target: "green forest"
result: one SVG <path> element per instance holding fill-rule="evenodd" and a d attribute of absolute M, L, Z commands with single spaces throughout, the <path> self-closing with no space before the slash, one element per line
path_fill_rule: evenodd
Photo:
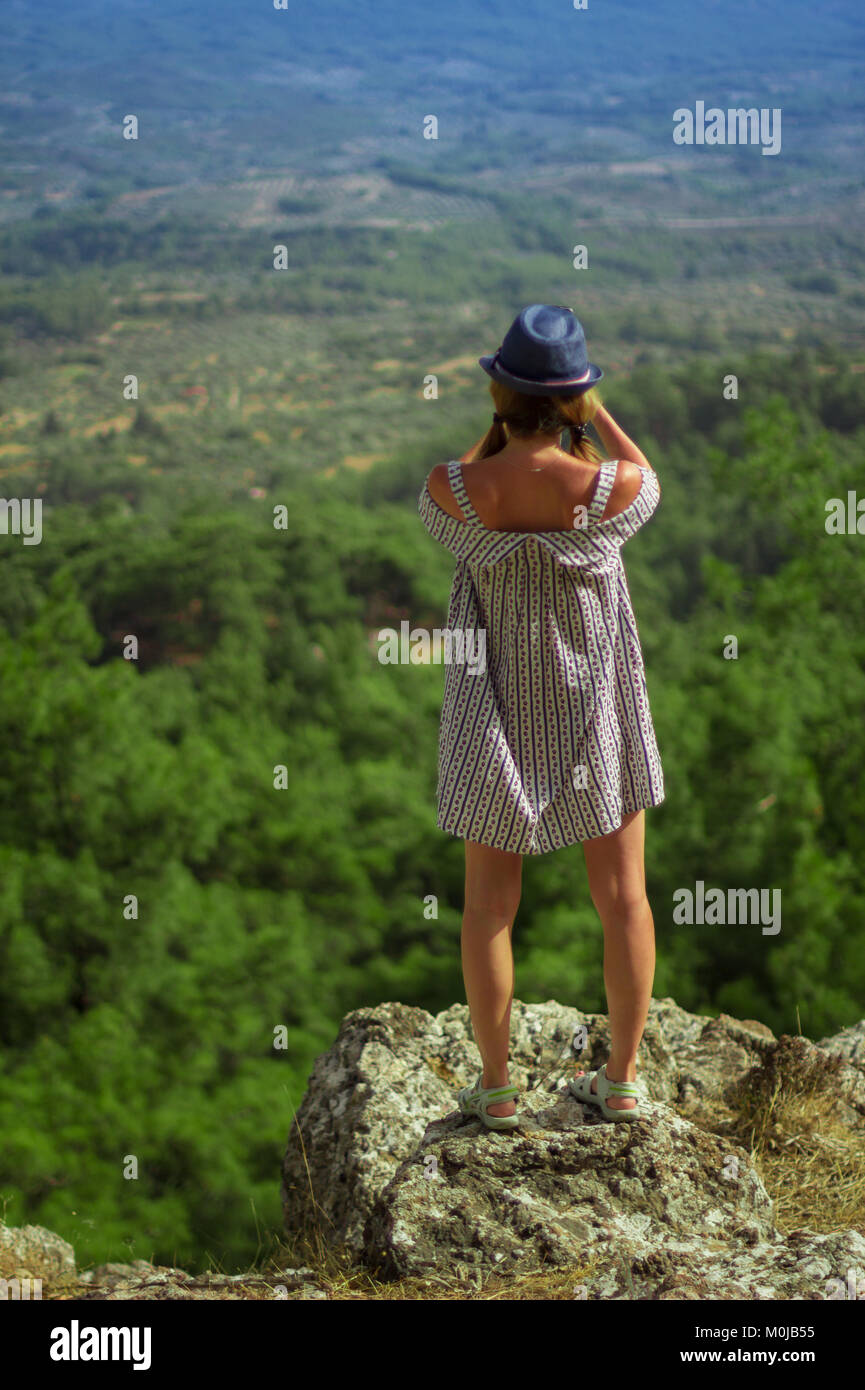
<path fill-rule="evenodd" d="M 264 498 L 224 501 L 202 479 L 180 504 L 163 474 L 143 482 L 130 504 L 117 440 L 84 457 L 57 429 L 43 436 L 44 474 L 63 501 L 44 507 L 40 546 L 5 536 L 0 713 L 4 754 L 0 784 L 0 1121 L 6 1217 L 69 1232 L 83 1259 L 133 1249 L 184 1265 L 207 1254 L 229 1262 L 248 1258 L 261 1229 L 278 1229 L 277 1156 L 315 1055 L 329 1046 L 346 1011 L 391 999 L 437 1011 L 463 998 L 458 951 L 463 845 L 434 828 L 436 741 L 443 668 L 378 663 L 373 637 L 381 626 L 443 625 L 453 563 L 420 526 L 416 497 L 429 466 L 469 443 L 480 423 L 472 405 L 457 437 L 429 439 L 367 471 L 286 477 Z M 817 1038 L 858 1019 L 865 986 L 865 946 L 859 926 L 865 901 L 865 631 L 861 611 L 864 517 L 856 534 L 828 534 L 826 503 L 860 484 L 864 374 L 796 356 L 742 361 L 739 402 L 723 399 L 723 363 L 638 369 L 607 398 L 660 473 L 664 496 L 656 518 L 625 551 L 667 785 L 667 801 L 647 818 L 647 875 L 659 946 L 655 992 L 697 1012 L 723 1011 Z M 578 848 L 526 864 L 524 897 L 515 931 L 518 997 L 604 1010 L 599 928 Z M 781 888 L 783 930 L 674 926 L 673 893 L 699 879 L 709 886 Z M 140 1180 L 123 1178 L 124 1156 L 138 1155 Z M 123 657 L 129 633 L 140 641 L 137 660 Z M 728 635 L 738 638 L 738 660 L 723 659 Z M 427 894 L 439 902 L 435 920 L 423 911 Z M 180 440 L 156 443 L 177 459 Z"/>

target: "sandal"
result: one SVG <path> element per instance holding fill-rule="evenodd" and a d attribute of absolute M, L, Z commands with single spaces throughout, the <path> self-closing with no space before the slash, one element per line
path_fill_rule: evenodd
<path fill-rule="evenodd" d="M 519 1095 L 519 1088 L 515 1086 L 508 1086 L 485 1089 L 481 1086 L 483 1073 L 481 1073 L 474 1087 L 468 1086 L 458 1092 L 458 1102 L 460 1113 L 480 1117 L 488 1128 L 496 1130 L 511 1130 L 519 1125 L 519 1116 L 515 1114 L 510 1116 L 494 1116 L 487 1113 L 487 1105 L 498 1104 L 513 1100 Z"/>
<path fill-rule="evenodd" d="M 641 1117 L 641 1098 L 637 1082 L 616 1082 L 607 1078 L 605 1064 L 599 1070 L 585 1073 L 569 1081 L 569 1090 L 581 1103 L 595 1105 L 600 1108 L 605 1119 L 612 1121 L 631 1121 Z M 609 1095 L 635 1099 L 636 1104 L 628 1109 L 611 1108 L 605 1101 Z M 597 1093 L 591 1091 L 592 1080 L 597 1075 Z"/>

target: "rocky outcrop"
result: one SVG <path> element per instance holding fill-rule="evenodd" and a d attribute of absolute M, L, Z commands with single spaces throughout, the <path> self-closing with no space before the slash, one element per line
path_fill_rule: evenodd
<path fill-rule="evenodd" d="M 528 1006 L 514 1000 L 512 1015 L 512 1077 L 521 1088 L 519 1131 L 498 1134 L 455 1112 L 455 1090 L 477 1078 L 479 1062 L 466 1007 L 458 1004 L 436 1016 L 396 1003 L 347 1015 L 332 1048 L 318 1058 L 289 1136 L 281 1183 L 286 1222 L 292 1236 L 310 1230 L 379 1277 L 415 1277 L 433 1298 L 439 1284 L 473 1289 L 544 1270 L 564 1270 L 573 1298 L 683 1300 L 841 1299 L 865 1295 L 865 1235 L 862 1230 L 780 1232 L 771 1200 L 746 1151 L 735 1142 L 735 1118 L 745 1113 L 760 1119 L 791 1095 L 804 1116 L 860 1143 L 865 1127 L 865 1021 L 817 1044 L 802 1037 L 776 1037 L 758 1021 L 693 1016 L 666 999 L 653 1001 L 640 1051 L 638 1077 L 648 1104 L 645 1117 L 630 1125 L 611 1125 L 567 1093 L 566 1081 L 576 1065 L 590 1070 L 607 1059 L 608 1021 L 552 1002 Z M 70 1300 L 321 1300 L 333 1295 L 329 1282 L 307 1267 L 234 1274 L 189 1272 L 140 1260 L 78 1272 L 72 1246 L 41 1226 L 0 1227 L 0 1278 L 9 1281 L 7 1297 L 34 1297 L 23 1281 L 43 1280 L 42 1297 Z"/>
<path fill-rule="evenodd" d="M 289 1136 L 283 1172 L 283 1195 L 286 1220 L 291 1230 L 313 1224 L 334 1243 L 342 1243 L 356 1256 L 363 1254 L 365 1224 L 375 1200 L 402 1161 L 412 1155 L 431 1122 L 454 1112 L 456 1089 L 477 1079 L 479 1060 L 466 1005 L 456 1005 L 434 1017 L 425 1011 L 395 1003 L 347 1014 L 334 1046 L 316 1060 L 306 1093 Z M 638 1076 L 650 1098 L 666 1105 L 694 1102 L 718 1094 L 758 1065 L 775 1040 L 763 1025 L 702 1018 L 682 1010 L 670 999 L 653 1001 L 640 1050 Z M 520 1103 L 520 1111 L 553 1094 L 578 1065 L 588 1069 L 601 1065 L 609 1050 L 607 1016 L 584 1013 L 553 1002 L 529 1006 L 514 1000 L 511 1018 L 511 1077 L 527 1093 Z M 587 1044 L 578 1057 L 572 1042 L 582 1026 Z"/>
<path fill-rule="evenodd" d="M 865 1069 L 804 1039 L 775 1037 L 758 1022 L 694 1016 L 667 999 L 652 1002 L 637 1071 L 649 1104 L 646 1117 L 631 1125 L 612 1125 L 568 1095 L 566 1080 L 576 1065 L 592 1069 L 607 1059 L 607 1019 L 554 1004 L 512 1006 L 512 1080 L 520 1086 L 520 1130 L 501 1134 L 455 1112 L 455 1090 L 477 1078 L 479 1062 L 466 1006 L 456 1005 L 435 1017 L 419 1009 L 393 1003 L 347 1015 L 333 1048 L 318 1058 L 290 1134 L 283 1169 L 283 1203 L 289 1230 L 311 1229 L 385 1277 L 462 1278 L 470 1282 L 547 1267 L 574 1268 L 589 1298 L 826 1298 L 830 1281 L 857 1267 L 865 1278 L 865 1236 L 855 1231 L 824 1235 L 803 1231 L 784 1237 L 774 1224 L 772 1203 L 746 1151 L 718 1131 L 717 1116 L 740 1102 L 744 1089 L 759 1099 L 791 1080 L 820 1092 L 840 1125 L 861 1128 L 865 1114 Z M 572 1042 L 583 1028 L 585 1044 L 578 1059 Z M 712 1110 L 713 1129 L 701 1123 Z"/>
<path fill-rule="evenodd" d="M 327 1299 L 327 1292 L 321 1288 L 313 1271 L 308 1268 L 289 1268 L 264 1274 L 253 1272 L 230 1275 L 209 1271 L 195 1276 L 175 1267 L 158 1266 L 141 1259 L 130 1264 L 107 1263 L 79 1274 L 73 1247 L 51 1231 L 39 1226 L 7 1227 L 0 1224 L 0 1277 L 9 1283 L 4 1296 L 12 1300 L 57 1299 L 80 1301 L 143 1301 Z"/>

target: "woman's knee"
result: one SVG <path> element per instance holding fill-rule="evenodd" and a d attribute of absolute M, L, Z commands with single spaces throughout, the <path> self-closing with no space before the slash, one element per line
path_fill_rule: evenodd
<path fill-rule="evenodd" d="M 467 894 L 464 915 L 469 922 L 476 921 L 484 924 L 497 921 L 511 923 L 516 915 L 521 897 L 519 888 L 508 888 L 494 884 L 485 887 L 481 887 Z"/>
<path fill-rule="evenodd" d="M 591 896 L 595 907 L 603 921 L 627 921 L 639 919 L 649 907 L 645 886 L 641 883 L 614 882 L 602 885 L 595 885 L 591 890 Z"/>

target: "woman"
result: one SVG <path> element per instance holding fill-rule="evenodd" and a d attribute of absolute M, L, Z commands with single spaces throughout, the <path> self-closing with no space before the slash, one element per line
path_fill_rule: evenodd
<path fill-rule="evenodd" d="M 661 495 L 657 477 L 642 453 L 601 405 L 595 386 L 604 373 L 587 359 L 584 331 L 570 309 L 531 304 L 516 317 L 496 354 L 478 359 L 489 376 L 495 411 L 491 428 L 462 459 L 434 467 L 419 496 L 419 511 L 426 528 L 458 559 L 448 614 L 450 631 L 485 633 L 486 658 L 481 671 L 458 662 L 448 665 L 439 738 L 438 827 L 465 839 L 465 908 L 462 927 L 462 964 L 474 1035 L 484 1063 L 477 1085 L 460 1091 L 460 1108 L 495 1129 L 516 1127 L 515 1088 L 508 1085 L 509 1024 L 514 984 L 511 933 L 520 898 L 523 854 L 540 854 L 580 841 L 583 845 L 591 894 L 604 930 L 604 972 L 612 1045 L 606 1066 L 569 1083 L 573 1094 L 615 1121 L 640 1117 L 635 1062 L 650 1003 L 655 960 L 653 918 L 644 887 L 644 810 L 664 801 L 663 777 L 646 690 L 641 649 L 620 549 L 652 514 Z M 606 462 L 585 437 L 591 420 L 611 458 Z M 571 430 L 569 453 L 558 447 L 563 428 Z"/>

